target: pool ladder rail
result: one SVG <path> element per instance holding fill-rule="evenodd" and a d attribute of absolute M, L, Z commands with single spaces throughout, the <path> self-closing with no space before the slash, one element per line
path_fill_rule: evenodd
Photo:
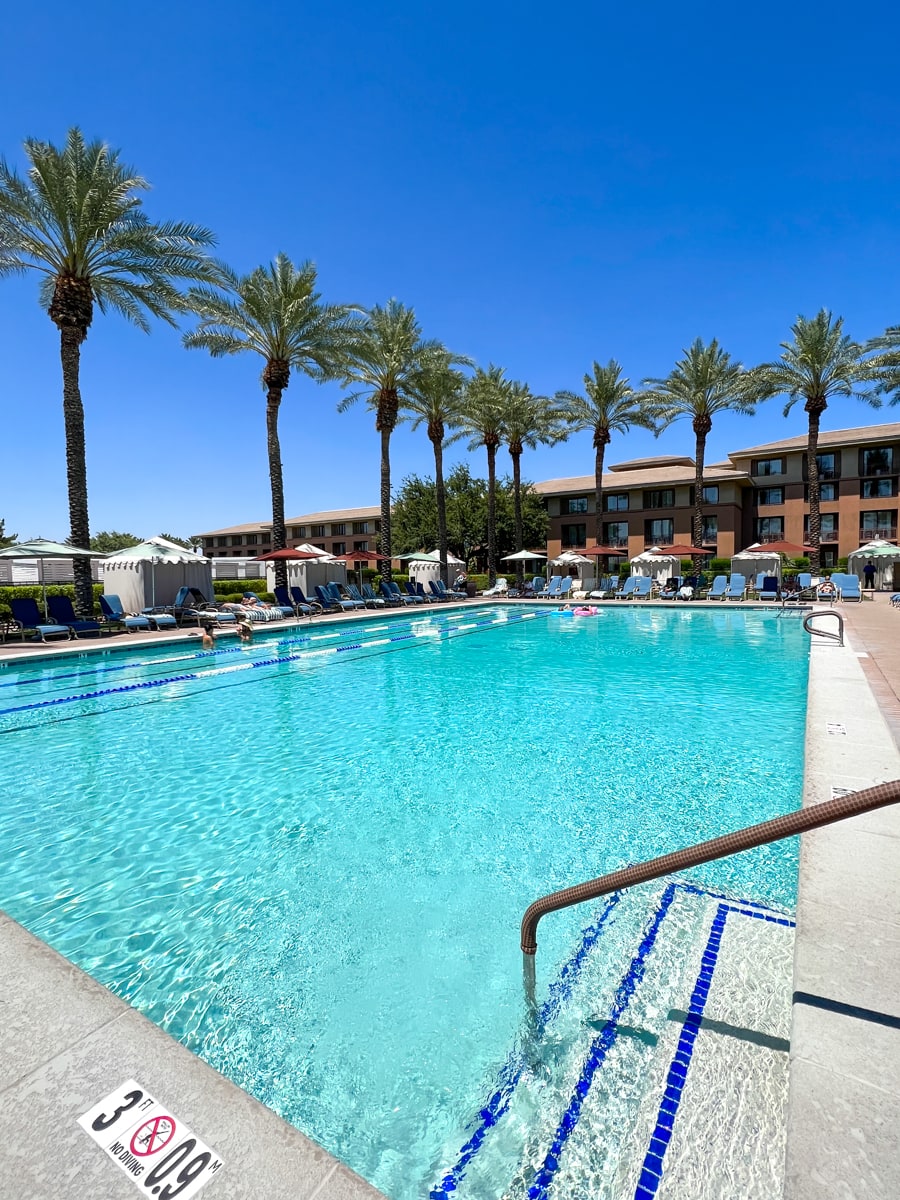
<path fill-rule="evenodd" d="M 813 611 L 803 618 L 803 628 L 812 636 L 817 636 L 829 640 L 834 641 L 840 646 L 844 646 L 844 618 L 837 610 L 830 609 L 819 611 Z M 818 628 L 812 625 L 813 620 L 823 617 L 833 617 L 837 620 L 838 626 L 837 632 Z"/>
<path fill-rule="evenodd" d="M 535 962 L 538 922 L 547 914 L 615 892 L 793 836 L 900 802 L 900 779 L 842 796 L 759 823 L 632 866 L 625 867 L 589 881 L 548 894 L 532 903 L 525 912 L 521 925 L 521 943 L 526 993 L 530 1004 L 534 1004 L 535 986 Z"/>

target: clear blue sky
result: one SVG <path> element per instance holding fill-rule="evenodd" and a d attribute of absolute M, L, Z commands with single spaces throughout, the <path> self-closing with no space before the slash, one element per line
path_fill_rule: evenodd
<path fill-rule="evenodd" d="M 416 308 L 426 333 L 543 391 L 577 387 L 593 359 L 618 358 L 632 379 L 665 374 L 692 338 L 714 336 L 747 364 L 774 356 L 795 315 L 828 306 L 845 316 L 849 333 L 863 339 L 900 320 L 900 161 L 897 8 L 886 3 L 678 4 L 415 3 L 317 5 L 225 0 L 142 5 L 49 3 L 8 8 L 0 95 L 0 153 L 20 166 L 23 136 L 61 141 L 71 123 L 107 140 L 155 186 L 146 201 L 150 216 L 201 221 L 217 232 L 219 255 L 246 271 L 279 251 L 317 262 L 324 296 L 368 305 L 395 296 Z M 82 354 L 92 529 L 185 533 L 269 515 L 263 400 L 255 358 L 216 361 L 181 348 L 178 334 L 161 324 L 148 338 L 115 317 L 97 317 Z M 67 535 L 58 335 L 37 304 L 35 278 L 0 282 L 2 433 L 0 444 L 0 514 L 20 537 Z M 378 502 L 378 447 L 371 416 L 362 408 L 337 415 L 338 392 L 295 377 L 285 397 L 281 426 L 288 513 Z M 786 422 L 772 401 L 754 418 L 719 419 L 710 438 L 710 456 L 804 430 L 802 406 Z M 584 434 L 561 447 L 525 456 L 530 479 L 591 473 L 591 440 Z M 613 442 L 609 461 L 692 449 L 691 429 L 682 424 L 656 440 L 641 432 Z M 403 430 L 395 437 L 394 479 L 432 467 L 428 441 Z M 830 407 L 824 426 L 835 429 L 877 419 L 867 408 L 846 400 Z"/>

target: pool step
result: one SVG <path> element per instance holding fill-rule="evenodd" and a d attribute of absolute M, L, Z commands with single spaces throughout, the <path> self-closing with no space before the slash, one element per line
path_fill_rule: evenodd
<path fill-rule="evenodd" d="M 530 1052 L 506 1109 L 486 1133 L 452 1192 L 463 1200 L 624 1200 L 768 1200 L 781 1193 L 794 923 L 782 913 L 677 883 L 640 898 L 646 917 L 632 958 L 612 987 L 601 967 L 605 939 L 599 939 L 562 1013 L 546 1027 Z M 630 914 L 624 904 L 617 920 L 634 920 L 634 897 Z"/>

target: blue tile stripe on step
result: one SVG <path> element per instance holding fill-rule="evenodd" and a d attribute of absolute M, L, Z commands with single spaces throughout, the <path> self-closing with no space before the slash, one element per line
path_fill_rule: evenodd
<path fill-rule="evenodd" d="M 640 945 L 617 989 L 607 1022 L 599 1036 L 594 1039 L 567 1108 L 557 1129 L 551 1146 L 528 1191 L 529 1200 L 546 1200 L 567 1141 L 577 1125 L 582 1107 L 589 1092 L 594 1076 L 603 1063 L 609 1050 L 618 1036 L 619 1022 L 645 972 L 647 958 L 654 945 L 661 925 L 676 893 L 676 884 L 669 884 L 664 891 L 661 901 L 647 929 Z"/>
<path fill-rule="evenodd" d="M 688 1009 L 673 1059 L 670 1065 L 654 1131 L 645 1155 L 633 1200 L 655 1200 L 662 1177 L 664 1159 L 672 1134 L 688 1073 L 697 1036 L 699 1032 L 717 961 L 726 922 L 730 912 L 782 926 L 794 928 L 794 920 L 720 902 L 713 921 Z"/>
<path fill-rule="evenodd" d="M 498 1075 L 498 1085 L 478 1114 L 478 1120 L 472 1134 L 461 1148 L 455 1164 L 429 1193 L 429 1200 L 444 1200 L 458 1188 L 470 1163 L 478 1152 L 488 1132 L 505 1114 L 526 1065 L 526 1059 L 520 1051 L 511 1054 Z M 597 920 L 583 931 L 581 944 L 573 956 L 565 962 L 548 990 L 548 996 L 537 1016 L 538 1031 L 542 1034 L 558 1014 L 564 1002 L 570 995 L 590 951 L 602 933 L 608 919 L 621 899 L 621 893 L 612 893 Z"/>

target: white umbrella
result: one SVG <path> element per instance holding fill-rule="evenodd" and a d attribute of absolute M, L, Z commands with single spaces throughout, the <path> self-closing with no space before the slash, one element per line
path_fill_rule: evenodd
<path fill-rule="evenodd" d="M 574 551 L 564 551 L 556 558 L 552 560 L 553 565 L 563 565 L 590 564 L 593 560 Z"/>
<path fill-rule="evenodd" d="M 43 569 L 43 559 L 48 558 L 107 558 L 105 554 L 99 553 L 45 540 L 35 540 L 30 542 L 15 544 L 0 550 L 0 557 L 12 559 L 33 558 L 38 559 L 39 569 L 39 580 L 42 592 L 45 619 L 48 619 L 48 611 L 46 591 Z"/>
<path fill-rule="evenodd" d="M 546 555 L 538 552 L 526 551 L 525 549 L 503 557 L 501 561 L 511 561 L 515 562 L 520 561 L 534 561 L 546 559 Z M 590 561 L 579 556 L 578 557 L 580 561 Z"/>

